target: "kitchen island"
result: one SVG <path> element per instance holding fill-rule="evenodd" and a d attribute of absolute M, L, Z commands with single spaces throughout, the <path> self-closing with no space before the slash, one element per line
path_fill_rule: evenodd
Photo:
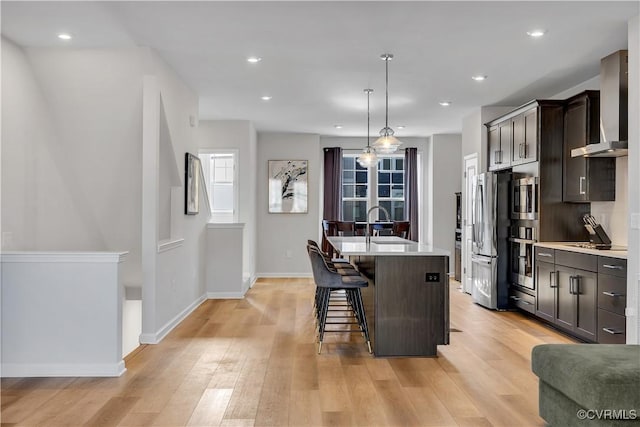
<path fill-rule="evenodd" d="M 437 356 L 437 345 L 449 344 L 449 289 L 448 285 L 449 255 L 447 251 L 397 237 L 388 236 L 372 237 L 370 243 L 366 243 L 366 238 L 361 236 L 347 237 L 332 236 L 327 238 L 338 254 L 346 257 L 369 281 L 369 285 L 362 292 L 373 352 L 377 356 L 387 357 L 394 356 Z"/>

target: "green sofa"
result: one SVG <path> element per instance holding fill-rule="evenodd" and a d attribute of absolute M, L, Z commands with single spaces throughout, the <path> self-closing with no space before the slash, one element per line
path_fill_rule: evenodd
<path fill-rule="evenodd" d="M 640 345 L 576 344 L 547 344 L 534 347 L 532 351 L 532 370 L 539 378 L 539 414 L 549 425 L 554 427 L 615 426 L 627 427 L 640 426 Z"/>

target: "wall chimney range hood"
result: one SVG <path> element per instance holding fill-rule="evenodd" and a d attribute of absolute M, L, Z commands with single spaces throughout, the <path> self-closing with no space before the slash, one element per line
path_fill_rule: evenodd
<path fill-rule="evenodd" d="M 628 155 L 628 50 L 621 50 L 602 59 L 600 69 L 600 142 L 596 144 L 587 144 L 586 146 L 571 150 L 572 157 L 619 157 Z"/>

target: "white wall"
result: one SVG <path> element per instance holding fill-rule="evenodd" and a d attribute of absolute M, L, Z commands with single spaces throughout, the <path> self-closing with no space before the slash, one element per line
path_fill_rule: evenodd
<path fill-rule="evenodd" d="M 462 165 L 461 161 L 462 141 L 462 134 L 437 134 L 432 136 L 428 144 L 429 148 L 427 158 L 429 162 L 429 166 L 424 174 L 425 190 L 423 197 L 429 214 L 426 226 L 427 234 L 426 243 L 450 251 L 450 272 L 454 272 L 455 264 L 454 254 L 456 219 L 456 200 L 455 193 L 462 191 Z"/>
<path fill-rule="evenodd" d="M 615 187 L 616 197 L 614 202 L 591 202 L 591 213 L 600 222 L 611 239 L 614 245 L 628 246 L 628 214 L 629 210 L 628 203 L 629 192 L 628 169 L 628 157 L 616 157 L 616 183 Z"/>
<path fill-rule="evenodd" d="M 629 21 L 628 32 L 629 72 L 629 162 L 635 166 L 630 169 L 628 175 L 628 208 L 630 215 L 627 219 L 629 223 L 633 214 L 636 222 L 640 222 L 640 178 L 640 155 L 640 36 L 640 15 Z M 628 253 L 627 300 L 627 343 L 634 344 L 640 344 L 640 225 L 636 224 L 635 227 L 629 227 L 628 238 L 629 249 Z"/>
<path fill-rule="evenodd" d="M 320 224 L 319 208 L 320 200 L 320 173 L 322 166 L 322 161 L 319 136 L 314 134 L 272 133 L 259 133 L 257 147 L 257 231 L 257 256 L 256 273 L 258 277 L 310 276 L 311 270 L 306 249 L 307 239 L 318 239 L 317 231 Z M 285 159 L 308 160 L 308 212 L 303 214 L 268 214 L 268 160 L 283 160 Z"/>
<path fill-rule="evenodd" d="M 144 48 L 118 49 L 66 49 L 44 48 L 23 50 L 2 38 L 2 136 L 3 232 L 11 233 L 4 243 L 4 250 L 129 251 L 129 256 L 123 266 L 123 282 L 131 284 L 145 284 L 151 298 L 143 299 L 144 333 L 157 338 L 164 329 L 196 304 L 204 294 L 204 226 L 207 214 L 188 218 L 182 214 L 183 196 L 184 152 L 198 152 L 189 118 L 198 116 L 198 98 L 151 50 Z M 153 201 L 143 216 L 142 204 L 143 172 L 142 167 L 143 77 L 146 73 L 156 78 L 157 100 L 153 106 L 156 144 L 152 170 L 147 175 L 155 179 Z M 158 157 L 161 132 L 160 94 L 166 118 L 165 136 L 170 138 L 174 152 L 165 158 L 171 178 L 166 182 L 178 184 L 173 198 L 165 199 L 160 212 Z M 182 245 L 168 252 L 157 253 L 161 212 L 166 219 L 166 209 L 170 209 L 170 234 L 184 238 Z M 153 251 L 152 262 L 142 265 L 143 240 Z M 142 230 L 145 223 L 152 223 L 152 232 L 143 238 Z M 166 235 L 166 221 L 161 224 Z"/>
<path fill-rule="evenodd" d="M 142 49 L 146 74 L 145 81 L 154 83 L 145 87 L 145 120 L 144 146 L 155 159 L 155 171 L 153 160 L 145 159 L 142 184 L 145 189 L 150 189 L 152 193 L 145 192 L 144 196 L 141 226 L 143 230 L 148 227 L 143 234 L 143 269 L 145 273 L 143 288 L 143 342 L 153 343 L 160 340 L 205 298 L 205 283 L 206 223 L 208 219 L 208 208 L 201 206 L 199 215 L 184 215 L 184 157 L 186 152 L 197 154 L 199 148 L 195 135 L 195 126 L 191 126 L 192 118 L 198 117 L 198 97 L 156 53 L 148 49 Z M 160 217 L 158 189 L 159 179 L 158 165 L 160 148 L 160 133 L 147 132 L 154 129 L 162 130 L 160 115 L 154 115 L 160 108 L 164 109 L 171 145 L 174 150 L 174 160 L 181 179 L 181 185 L 175 189 L 171 202 L 172 218 L 172 238 L 184 239 L 183 243 L 167 251 L 156 250 L 160 239 L 157 226 Z M 162 108 L 159 102 L 160 96 L 162 101 Z"/>
<path fill-rule="evenodd" d="M 129 257 L 123 267 L 124 282 L 141 283 L 140 252 L 140 207 L 141 115 L 141 60 L 138 49 L 93 50 L 89 49 L 22 49 L 2 37 L 2 197 L 2 228 L 4 235 L 3 250 L 98 250 L 129 251 Z"/>
<path fill-rule="evenodd" d="M 246 280 L 251 280 L 255 277 L 256 253 L 256 183 L 257 139 L 256 132 L 251 121 L 229 120 L 221 121 L 207 120 L 200 122 L 196 134 L 199 149 L 231 149 L 238 150 L 238 175 L 239 195 L 238 208 L 239 212 L 238 221 L 245 224 L 243 236 L 243 274 Z"/>

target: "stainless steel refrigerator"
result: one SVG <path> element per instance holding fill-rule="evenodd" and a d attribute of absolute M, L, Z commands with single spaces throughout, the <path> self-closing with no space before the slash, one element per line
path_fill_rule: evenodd
<path fill-rule="evenodd" d="M 473 179 L 472 208 L 472 287 L 471 294 L 474 302 L 491 309 L 508 309 L 508 283 L 507 279 L 508 257 L 508 189 L 510 174 L 506 173 L 483 173 L 476 175 Z"/>

